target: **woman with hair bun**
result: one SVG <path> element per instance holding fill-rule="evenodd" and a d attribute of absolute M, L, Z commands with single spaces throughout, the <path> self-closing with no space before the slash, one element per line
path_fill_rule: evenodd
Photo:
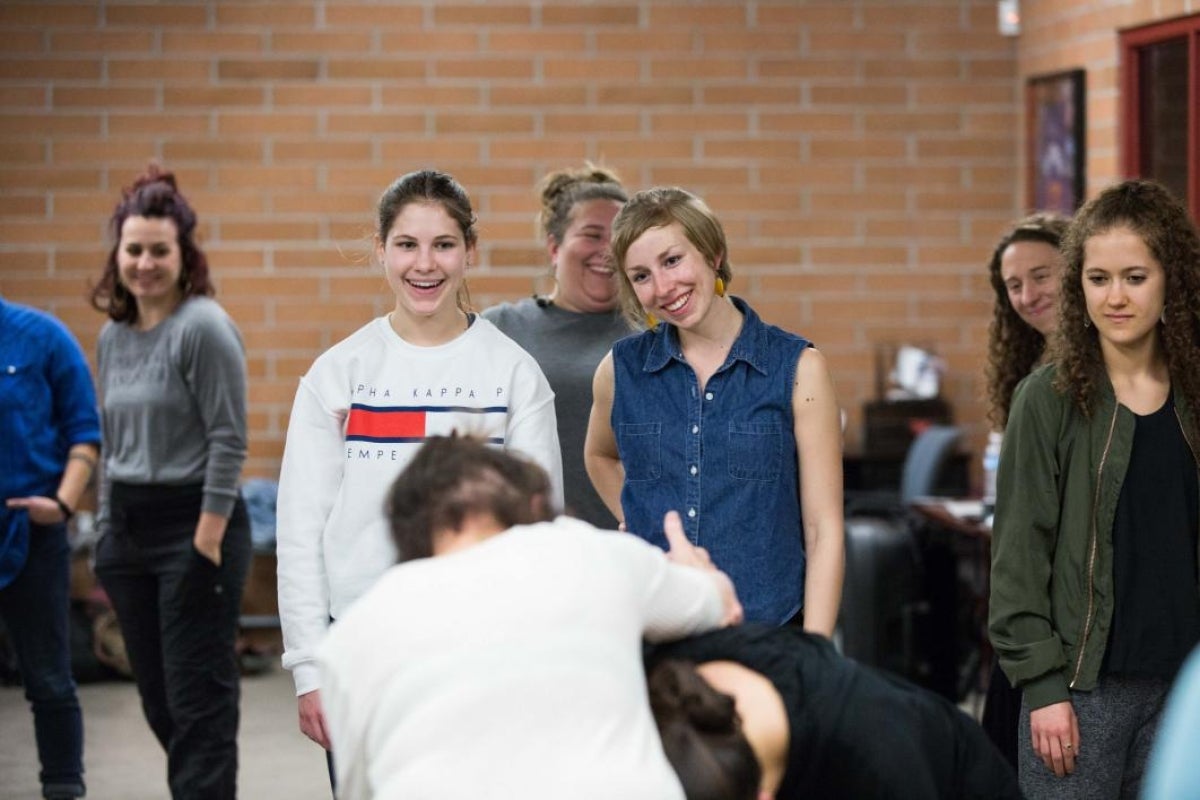
<path fill-rule="evenodd" d="M 615 172 L 588 162 L 583 167 L 549 172 L 539 184 L 541 207 L 539 219 L 548 256 L 553 267 L 554 289 L 548 296 L 535 296 L 513 303 L 504 303 L 484 311 L 483 315 L 536 359 L 555 394 L 559 441 L 562 448 L 566 512 L 601 528 L 614 529 L 618 523 L 593 487 L 584 466 L 583 449 L 592 397 L 592 380 L 595 369 L 614 342 L 634 331 L 617 306 L 617 283 L 609 255 L 612 221 L 628 196 Z"/>
<path fill-rule="evenodd" d="M 237 487 L 246 453 L 246 367 L 243 343 L 234 322 L 213 299 L 206 256 L 194 239 L 198 218 L 171 174 L 153 165 L 124 190 L 110 222 L 115 241 L 102 276 L 91 295 L 92 304 L 109 317 L 98 338 L 98 370 L 102 412 L 103 460 L 96 571 L 115 608 L 149 725 L 166 752 L 168 780 L 173 798 L 231 798 L 236 796 L 239 667 L 234 650 L 241 598 L 251 555 L 249 518 Z"/>
<path fill-rule="evenodd" d="M 751 624 L 726 628 L 644 648 L 650 701 L 668 759 L 678 774 L 688 799 L 751 798 L 786 800 L 821 798 L 955 800 L 1020 800 L 1015 775 L 975 721 L 944 698 L 893 675 L 843 658 L 827 639 L 787 626 L 777 628 Z"/>

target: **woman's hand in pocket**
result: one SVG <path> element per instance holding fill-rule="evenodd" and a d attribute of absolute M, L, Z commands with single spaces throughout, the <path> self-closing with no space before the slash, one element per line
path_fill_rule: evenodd
<path fill-rule="evenodd" d="M 193 540 L 193 545 L 196 551 L 217 566 L 221 565 L 221 546 L 229 518 L 210 512 L 202 512 L 198 521 Z"/>

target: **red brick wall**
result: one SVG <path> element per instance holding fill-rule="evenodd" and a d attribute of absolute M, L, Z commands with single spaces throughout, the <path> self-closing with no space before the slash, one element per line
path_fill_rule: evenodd
<path fill-rule="evenodd" d="M 1127 0 L 1123 2 L 1097 3 L 1090 0 L 1022 0 L 1022 33 L 1018 41 L 1017 58 L 1018 77 L 1022 82 L 1030 76 L 1078 68 L 1087 69 L 1087 97 L 1086 174 L 1088 196 L 1094 196 L 1106 186 L 1125 177 L 1120 170 L 1120 64 L 1119 31 L 1184 15 L 1200 13 L 1200 0 Z"/>
<path fill-rule="evenodd" d="M 1051 47 L 1074 39 L 1074 24 L 1041 9 L 1068 5 L 1095 27 L 1120 22 L 1084 12 L 1087 2 L 1023 2 L 1030 34 L 1016 41 L 999 36 L 993 0 L 676 1 L 416 2 L 73 2 L 9 0 L 0 11 L 0 293 L 52 310 L 66 320 L 90 352 L 102 319 L 82 300 L 109 247 L 104 225 L 118 191 L 152 156 L 174 170 L 199 213 L 221 300 L 240 324 L 250 350 L 252 443 L 248 474 L 274 475 L 297 377 L 321 350 L 391 305 L 387 286 L 369 262 L 367 244 L 377 195 L 396 175 L 433 165 L 457 175 L 473 194 L 482 223 L 482 262 L 470 279 L 477 306 L 545 287 L 546 259 L 535 234 L 533 184 L 545 170 L 589 158 L 617 167 L 632 188 L 678 183 L 703 195 L 722 217 L 730 234 L 736 293 L 746 296 L 769 320 L 814 338 L 829 356 L 842 403 L 850 413 L 849 445 L 859 444 L 861 403 L 874 395 L 875 348 L 905 342 L 929 343 L 948 361 L 945 390 L 959 418 L 982 437 L 982 367 L 989 298 L 983 266 L 994 237 L 1020 211 L 1019 72 L 1039 71 L 1063 60 Z M 1093 180 L 1111 153 L 1112 80 L 1089 75 Z M 1111 50 L 1083 32 L 1071 47 L 1111 71 Z M 1134 17 L 1172 3 L 1129 3 Z"/>

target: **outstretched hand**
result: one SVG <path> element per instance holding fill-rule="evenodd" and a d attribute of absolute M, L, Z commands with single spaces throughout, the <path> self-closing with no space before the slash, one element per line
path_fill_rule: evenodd
<path fill-rule="evenodd" d="M 706 549 L 694 545 L 687 539 L 680 516 L 677 511 L 669 511 L 664 517 L 664 530 L 669 546 L 667 558 L 674 563 L 710 572 L 720 592 L 725 613 L 722 622 L 723 626 L 738 624 L 743 620 L 744 613 L 732 582 L 727 575 L 714 565 Z"/>

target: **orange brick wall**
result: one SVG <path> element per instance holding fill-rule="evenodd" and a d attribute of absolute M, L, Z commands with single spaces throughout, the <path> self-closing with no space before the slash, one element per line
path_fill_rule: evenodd
<path fill-rule="evenodd" d="M 1017 57 L 1018 75 L 1022 81 L 1029 76 L 1078 68 L 1086 68 L 1087 94 L 1086 175 L 1088 196 L 1094 195 L 1108 185 L 1123 178 L 1120 166 L 1120 60 L 1119 31 L 1185 15 L 1200 13 L 1200 0 L 1127 0 L 1123 2 L 1098 3 L 1093 0 L 1021 0 L 1022 32 L 1018 42 Z"/>
<path fill-rule="evenodd" d="M 681 184 L 704 196 L 727 224 L 736 276 L 733 286 L 771 321 L 812 337 L 829 356 L 842 403 L 850 413 L 849 446 L 859 445 L 862 403 L 875 395 L 875 349 L 907 341 L 931 344 L 947 359 L 946 393 L 977 444 L 982 436 L 982 368 L 989 298 L 983 266 L 995 236 L 1020 210 L 1019 73 L 1057 66 L 1070 50 L 1112 72 L 1113 50 L 1099 47 L 1094 30 L 1190 3 L 1141 2 L 1093 16 L 1086 2 L 1023 2 L 1030 34 L 1014 41 L 998 35 L 993 0 L 826 0 L 662 0 L 459 2 L 111 2 L 7 1 L 0 12 L 0 293 L 61 315 L 91 352 L 102 318 L 83 301 L 109 246 L 103 227 L 119 189 L 152 157 L 174 170 L 198 211 L 220 298 L 246 335 L 251 377 L 251 475 L 275 475 L 297 377 L 320 351 L 390 306 L 390 294 L 367 256 L 375 199 L 394 176 L 432 165 L 455 173 L 473 194 L 481 221 L 482 262 L 470 279 L 477 306 L 546 288 L 547 264 L 535 233 L 533 184 L 545 170 L 591 158 L 618 168 L 632 189 L 663 183 Z M 1112 77 L 1089 76 L 1093 182 L 1112 156 Z M 1049 10 L 1061 5 L 1086 18 L 1089 31 Z"/>

